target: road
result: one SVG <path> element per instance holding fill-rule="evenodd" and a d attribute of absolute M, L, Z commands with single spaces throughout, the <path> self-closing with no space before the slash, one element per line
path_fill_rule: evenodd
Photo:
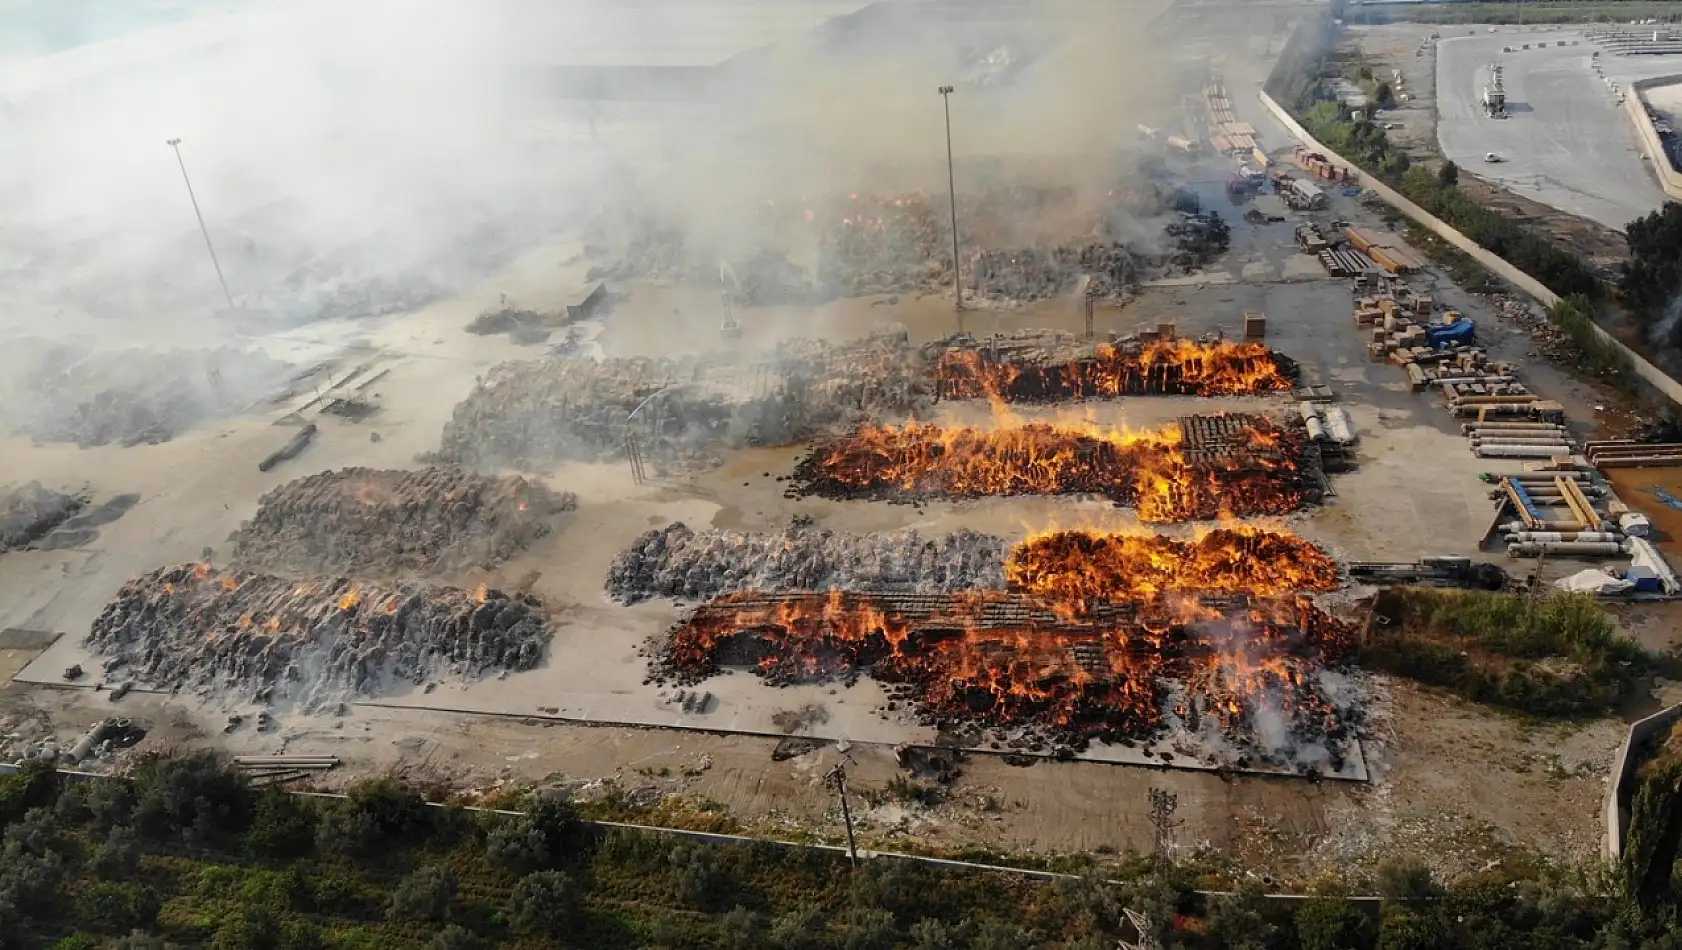
<path fill-rule="evenodd" d="M 1449 37 L 1440 42 L 1437 59 L 1438 140 L 1445 155 L 1490 181 L 1551 206 L 1621 231 L 1629 221 L 1661 206 L 1665 197 L 1642 155 L 1628 117 L 1591 66 L 1592 45 L 1575 33 L 1560 31 Z M 1682 71 L 1682 57 L 1618 57 L 1602 54 L 1603 69 L 1623 85 L 1631 79 Z M 1480 97 L 1492 63 L 1501 62 L 1511 118 L 1497 121 L 1484 115 Z M 1483 162 L 1488 151 L 1504 156 L 1501 165 Z M 1549 48 L 1522 50 L 1519 46 L 1546 40 Z M 1579 44 L 1555 48 L 1560 40 Z"/>

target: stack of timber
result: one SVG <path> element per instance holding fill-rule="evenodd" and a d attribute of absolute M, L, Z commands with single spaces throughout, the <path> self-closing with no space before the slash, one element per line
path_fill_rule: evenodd
<path fill-rule="evenodd" d="M 1374 270 L 1373 265 L 1371 261 L 1357 252 L 1346 249 L 1324 249 L 1319 251 L 1318 258 L 1330 277 L 1353 277 Z"/>
<path fill-rule="evenodd" d="M 1417 272 L 1425 267 L 1426 262 L 1395 236 L 1351 226 L 1346 228 L 1344 233 L 1349 243 L 1369 256 L 1373 262 L 1390 274 L 1403 274 Z"/>

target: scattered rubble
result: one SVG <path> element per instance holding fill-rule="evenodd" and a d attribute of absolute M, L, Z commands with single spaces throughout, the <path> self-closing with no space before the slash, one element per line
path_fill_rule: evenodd
<path fill-rule="evenodd" d="M 496 477 L 432 466 L 418 471 L 352 468 L 323 472 L 289 482 L 265 494 L 255 515 L 231 536 L 234 562 L 249 569 L 295 574 L 344 573 L 359 576 L 392 576 L 406 573 L 437 574 L 492 568 L 550 532 L 550 515 L 576 508 L 576 495 L 553 491 L 541 483 L 518 477 Z"/>
<path fill-rule="evenodd" d="M 614 560 L 605 583 L 610 597 L 628 605 L 654 598 L 697 600 L 748 590 L 893 590 L 931 593 L 1003 586 L 1004 541 L 964 529 L 942 537 L 929 537 L 912 530 L 866 535 L 839 534 L 828 530 L 791 529 L 776 535 L 713 531 L 697 532 L 680 523 L 646 532 Z"/>
<path fill-rule="evenodd" d="M 36 480 L 0 495 L 0 552 L 27 548 L 50 533 L 84 508 L 89 500 L 86 495 L 75 495 L 57 492 L 46 488 Z"/>
<path fill-rule="evenodd" d="M 135 684 L 230 701 L 293 702 L 308 710 L 332 706 L 347 698 L 379 695 L 389 684 L 423 685 L 443 670 L 466 681 L 492 674 L 533 669 L 541 661 L 552 634 L 540 601 L 529 596 L 402 583 L 378 585 L 331 577 L 295 579 L 264 574 L 218 571 L 204 563 L 162 568 L 128 582 L 93 623 L 84 645 L 104 658 L 104 677 L 122 690 Z"/>

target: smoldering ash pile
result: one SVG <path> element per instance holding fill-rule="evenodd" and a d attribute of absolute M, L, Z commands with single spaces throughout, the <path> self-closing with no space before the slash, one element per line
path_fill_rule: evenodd
<path fill-rule="evenodd" d="M 532 669 L 541 662 L 552 633 L 539 599 L 482 588 L 475 590 L 405 583 L 371 584 L 331 577 L 296 579 L 264 574 L 216 570 L 205 564 L 188 564 L 156 570 L 127 583 L 94 622 L 84 645 L 104 658 L 106 679 L 227 700 L 287 703 L 309 710 L 348 700 L 379 695 L 390 683 L 420 685 L 439 675 L 466 680 Z"/>
<path fill-rule="evenodd" d="M 284 484 L 263 496 L 256 515 L 232 535 L 235 562 L 244 567 L 289 574 L 344 573 L 359 576 L 388 576 L 406 573 L 434 574 L 494 568 L 552 531 L 551 515 L 576 508 L 576 496 L 523 477 L 497 477 L 450 468 L 430 467 L 416 471 L 354 468 L 323 472 Z"/>

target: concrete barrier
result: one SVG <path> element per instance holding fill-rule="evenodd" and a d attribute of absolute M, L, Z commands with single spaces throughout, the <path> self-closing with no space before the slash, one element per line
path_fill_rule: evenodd
<path fill-rule="evenodd" d="M 1507 282 L 1547 307 L 1551 307 L 1560 300 L 1559 296 L 1509 262 L 1489 251 L 1371 175 L 1362 172 L 1362 184 L 1416 223 L 1434 233 Z M 1598 326 L 1592 328 L 1599 339 L 1615 347 L 1628 357 L 1635 374 L 1676 405 L 1682 408 L 1682 385 Z M 1300 143 L 1339 164 L 1355 169 L 1359 166 L 1331 150 L 1311 136 L 1305 128 L 1264 90 L 1259 93 L 1263 105 Z"/>
<path fill-rule="evenodd" d="M 1604 803 L 1605 835 L 1603 853 L 1612 861 L 1620 858 L 1627 831 L 1629 812 L 1626 804 L 1634 791 L 1633 780 L 1638 764 L 1629 759 L 1633 750 L 1669 728 L 1682 717 L 1682 703 L 1668 708 L 1631 725 L 1613 760 L 1608 782 L 1608 792 Z"/>
<path fill-rule="evenodd" d="M 1630 82 L 1630 94 L 1625 97 L 1625 110 L 1634 125 L 1640 145 L 1662 189 L 1670 199 L 1682 201 L 1682 174 L 1675 170 L 1647 110 L 1645 91 L 1654 87 L 1682 83 L 1682 75 L 1671 75 Z"/>

